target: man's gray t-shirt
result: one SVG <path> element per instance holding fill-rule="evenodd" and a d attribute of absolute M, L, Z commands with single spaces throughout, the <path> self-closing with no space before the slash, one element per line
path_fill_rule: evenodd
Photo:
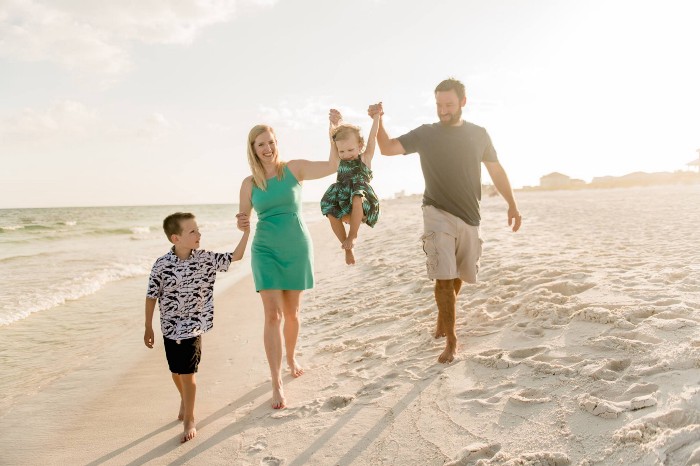
<path fill-rule="evenodd" d="M 496 153 L 488 134 L 484 128 L 465 121 L 459 126 L 448 126 L 437 123 L 423 125 L 397 138 L 407 154 L 418 152 L 425 181 L 423 205 L 430 205 L 457 216 L 470 225 L 476 226 L 480 225 L 480 214 L 479 203 L 481 199 L 481 162 L 499 162 Z"/>

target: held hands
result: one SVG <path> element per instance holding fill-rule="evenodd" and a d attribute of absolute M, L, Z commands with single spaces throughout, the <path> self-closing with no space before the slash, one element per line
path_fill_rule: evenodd
<path fill-rule="evenodd" d="M 377 116 L 381 117 L 384 113 L 383 110 L 383 106 L 382 102 L 378 102 L 380 103 L 370 105 L 368 108 L 368 115 L 373 119 Z"/>
<path fill-rule="evenodd" d="M 238 213 L 237 215 L 236 213 L 237 224 L 237 228 L 242 231 L 246 232 L 250 231 L 250 220 L 248 215 L 244 213 Z"/>
<path fill-rule="evenodd" d="M 508 225 L 513 227 L 511 231 L 516 232 L 520 229 L 522 222 L 522 217 L 516 206 L 511 206 L 508 210 Z"/>

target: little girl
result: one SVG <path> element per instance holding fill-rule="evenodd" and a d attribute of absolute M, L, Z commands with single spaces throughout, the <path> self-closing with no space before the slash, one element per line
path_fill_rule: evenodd
<path fill-rule="evenodd" d="M 361 221 L 372 227 L 377 223 L 380 211 L 378 198 L 369 183 L 372 179 L 371 162 L 374 153 L 379 122 L 379 112 L 374 117 L 366 149 L 363 153 L 364 141 L 359 127 L 347 124 L 341 124 L 342 117 L 337 110 L 331 108 L 329 116 L 330 124 L 331 150 L 340 160 L 338 167 L 336 182 L 328 188 L 321 201 L 321 211 L 329 220 L 333 231 L 340 241 L 345 253 L 347 265 L 355 264 L 353 249 Z M 343 222 L 350 224 L 347 234 Z"/>

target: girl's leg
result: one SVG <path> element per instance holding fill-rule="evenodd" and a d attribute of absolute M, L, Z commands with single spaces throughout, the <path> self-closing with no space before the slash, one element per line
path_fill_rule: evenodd
<path fill-rule="evenodd" d="M 282 328 L 281 324 L 282 320 L 284 304 L 283 299 L 283 292 L 280 290 L 261 290 L 260 294 L 263 304 L 265 314 L 264 335 L 264 345 L 272 380 L 272 408 L 279 409 L 286 407 L 282 383 L 281 367 L 282 363 Z"/>
<path fill-rule="evenodd" d="M 347 237 L 345 229 L 342 220 L 337 218 L 330 214 L 327 217 L 331 225 L 332 230 L 341 243 L 341 244 L 345 241 Z"/>
<path fill-rule="evenodd" d="M 351 213 L 350 218 L 350 228 L 346 239 L 343 243 L 343 249 L 350 252 L 352 256 L 352 262 L 347 262 L 347 252 L 346 255 L 346 260 L 347 264 L 354 263 L 354 255 L 352 255 L 352 251 L 359 229 L 364 214 L 362 205 L 363 197 L 357 195 L 353 196 Z"/>
<path fill-rule="evenodd" d="M 284 323 L 283 330 L 285 342 L 286 356 L 287 361 L 292 377 L 300 377 L 304 372 L 303 368 L 299 365 L 295 357 L 295 350 L 300 326 L 299 313 L 302 291 L 292 290 L 283 291 L 284 306 L 283 310 L 284 314 Z"/>

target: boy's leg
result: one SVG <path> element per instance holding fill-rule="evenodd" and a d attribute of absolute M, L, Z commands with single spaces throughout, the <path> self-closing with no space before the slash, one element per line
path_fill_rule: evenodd
<path fill-rule="evenodd" d="M 303 368 L 300 366 L 295 357 L 295 349 L 298 337 L 300 325 L 299 316 L 299 311 L 302 292 L 295 290 L 283 290 L 284 308 L 283 307 L 284 316 L 284 323 L 283 330 L 285 342 L 286 356 L 287 361 L 292 377 L 300 377 L 304 372 Z"/>
<path fill-rule="evenodd" d="M 267 358 L 270 369 L 272 381 L 272 408 L 279 409 L 286 407 L 286 403 L 283 390 L 281 373 L 282 357 L 282 331 L 283 299 L 281 290 L 261 290 L 260 294 L 263 304 L 265 316 L 264 333 L 264 345 Z"/>
<path fill-rule="evenodd" d="M 172 378 L 180 395 L 181 400 L 179 413 L 178 416 L 178 420 L 183 421 L 185 412 L 184 401 L 184 397 L 183 393 L 182 382 L 179 374 L 171 373 Z"/>
<path fill-rule="evenodd" d="M 184 424 L 184 432 L 180 443 L 183 443 L 190 440 L 196 436 L 196 430 L 194 413 L 196 393 L 196 378 L 194 373 L 189 374 L 180 374 L 179 376 L 181 381 L 184 406 L 185 410 L 183 422 Z"/>

